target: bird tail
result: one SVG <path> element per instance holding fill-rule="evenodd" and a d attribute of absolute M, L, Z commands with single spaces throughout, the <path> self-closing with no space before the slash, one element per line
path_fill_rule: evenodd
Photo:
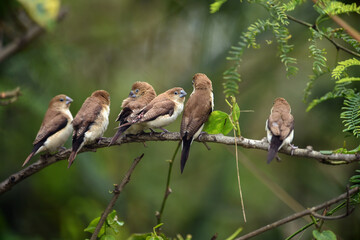
<path fill-rule="evenodd" d="M 33 152 L 31 152 L 24 162 L 22 166 L 23 167 L 26 165 L 35 154 L 34 150 Z"/>
<path fill-rule="evenodd" d="M 32 151 L 26 159 L 23 164 L 22 167 L 24 167 L 37 152 L 40 148 L 43 145 L 44 141 L 41 141 L 36 144 L 34 146 Z"/>
<path fill-rule="evenodd" d="M 77 151 L 75 151 L 73 150 L 70 155 L 68 159 L 69 165 L 68 163 L 68 168 L 70 168 L 70 167 L 74 161 L 77 155 Z"/>
<path fill-rule="evenodd" d="M 75 134 L 73 137 L 72 146 L 72 151 L 68 159 L 69 164 L 68 165 L 68 169 L 72 165 L 76 157 L 78 152 L 82 147 L 84 143 L 84 134 L 82 134 L 78 137 L 77 138 Z"/>
<path fill-rule="evenodd" d="M 131 125 L 126 125 L 128 126 L 119 127 L 116 133 L 113 137 L 109 145 L 107 146 L 113 145 L 117 140 Z"/>
<path fill-rule="evenodd" d="M 191 139 L 187 139 L 187 133 L 185 133 L 184 137 L 182 139 L 182 145 L 181 162 L 181 172 L 182 174 L 186 163 L 189 156 L 190 146 L 192 142 L 192 137 Z"/>
<path fill-rule="evenodd" d="M 282 142 L 280 139 L 280 136 L 275 136 L 273 135 L 271 139 L 270 145 L 267 157 L 267 162 L 268 164 L 273 160 L 277 153 Z"/>

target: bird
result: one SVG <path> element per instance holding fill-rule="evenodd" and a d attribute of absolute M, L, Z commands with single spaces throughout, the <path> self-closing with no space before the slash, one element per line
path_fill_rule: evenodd
<path fill-rule="evenodd" d="M 156 93 L 154 89 L 150 84 L 146 82 L 142 82 L 138 81 L 133 84 L 130 92 L 128 97 L 122 101 L 122 109 L 117 118 L 116 121 L 119 121 L 119 126 L 124 125 L 122 124 L 128 123 L 128 119 L 130 119 L 149 103 L 156 97 Z M 119 137 L 123 134 L 137 134 L 143 131 L 145 128 L 144 124 L 133 124 L 132 126 L 128 125 L 123 127 L 119 127 L 116 133 L 113 137 L 109 145 L 114 144 Z"/>
<path fill-rule="evenodd" d="M 185 98 L 187 94 L 183 88 L 179 87 L 174 88 L 170 89 L 154 98 L 151 102 L 142 109 L 130 119 L 128 120 L 129 122 L 122 125 L 119 127 L 123 127 L 129 125 L 144 123 L 146 127 L 150 129 L 154 128 L 158 128 L 163 130 L 164 132 L 168 132 L 164 127 L 170 124 L 176 120 L 183 110 Z"/>
<path fill-rule="evenodd" d="M 201 73 L 198 73 L 193 76 L 192 85 L 193 83 L 193 91 L 185 105 L 180 128 L 180 134 L 182 143 L 181 164 L 181 173 L 183 173 L 184 168 L 189 155 L 190 147 L 194 139 L 196 139 L 200 134 L 203 128 L 206 121 L 213 110 L 214 106 L 214 101 L 212 85 L 211 81 L 206 75 Z"/>
<path fill-rule="evenodd" d="M 73 125 L 72 150 L 68 160 L 68 169 L 71 166 L 77 154 L 83 146 L 100 140 L 107 128 L 109 122 L 110 104 L 110 96 L 108 92 L 104 90 L 97 90 L 92 93 L 90 97 L 85 100 L 82 106 L 76 115 L 72 123 Z"/>
<path fill-rule="evenodd" d="M 265 129 L 267 133 L 267 139 L 270 145 L 269 146 L 267 158 L 267 163 L 270 163 L 280 149 L 286 144 L 290 145 L 293 148 L 297 148 L 291 145 L 294 135 L 294 118 L 291 112 L 291 108 L 288 102 L 283 98 L 276 98 L 272 107 L 270 115 L 266 122 Z"/>
<path fill-rule="evenodd" d="M 35 154 L 45 151 L 52 152 L 63 146 L 63 145 L 70 136 L 72 132 L 73 128 L 71 123 L 73 119 L 73 117 L 69 109 L 70 105 L 73 100 L 69 97 L 63 94 L 61 94 L 52 98 L 50 102 L 42 123 L 35 139 L 33 143 L 33 149 L 22 165 L 23 168 Z"/>

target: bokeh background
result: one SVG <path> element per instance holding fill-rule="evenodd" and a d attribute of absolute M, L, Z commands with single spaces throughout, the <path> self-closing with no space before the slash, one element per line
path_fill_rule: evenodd
<path fill-rule="evenodd" d="M 229 112 L 222 91 L 222 73 L 231 65 L 225 60 L 231 45 L 236 44 L 242 31 L 256 19 L 267 17 L 267 13 L 259 6 L 229 0 L 217 14 L 209 14 L 209 1 L 170 1 L 64 0 L 61 4 L 69 10 L 66 18 L 51 31 L 34 40 L 26 48 L 0 64 L 0 91 L 21 86 L 22 95 L 16 103 L 0 108 L 0 174 L 1 180 L 20 170 L 23 162 L 29 153 L 50 99 L 57 94 L 63 93 L 75 99 L 70 108 L 74 116 L 84 101 L 95 89 L 106 89 L 111 95 L 110 123 L 104 137 L 113 137 L 116 125 L 114 121 L 120 110 L 121 103 L 135 81 L 148 81 L 159 93 L 176 86 L 183 87 L 188 93 L 192 92 L 191 79 L 196 72 L 206 73 L 213 82 L 216 109 Z M 172 193 L 169 197 L 163 217 L 163 231 L 169 236 L 192 234 L 193 239 L 209 239 L 217 232 L 220 239 L 225 239 L 241 226 L 248 232 L 291 214 L 298 208 L 297 202 L 304 207 L 316 205 L 342 193 L 358 164 L 331 166 L 320 164 L 316 160 L 280 155 L 282 161 L 266 164 L 266 151 L 239 148 L 241 180 L 248 223 L 243 222 L 237 180 L 234 147 L 210 143 L 210 152 L 201 144 L 194 142 L 184 174 L 180 175 L 178 155 L 175 163 L 171 183 Z M 120 219 L 124 222 L 124 239 L 132 233 L 150 232 L 156 223 L 155 211 L 159 210 L 165 188 L 168 163 L 178 143 L 172 142 L 148 142 L 147 147 L 136 143 L 100 149 L 95 153 L 91 152 L 79 154 L 73 166 L 67 170 L 67 161 L 61 161 L 46 168 L 17 185 L 10 191 L 0 196 L 0 239 L 83 239 L 90 236 L 82 230 L 104 210 L 112 196 L 109 192 L 115 183 L 119 183 L 135 157 L 146 153 L 115 206 Z M 249 49 L 245 52 L 240 70 L 243 79 L 237 99 L 241 109 L 254 111 L 241 113 L 240 126 L 244 137 L 258 139 L 265 137 L 264 125 L 275 97 L 285 97 L 291 105 L 295 121 L 295 137 L 293 143 L 303 148 L 309 145 L 318 150 L 336 149 L 345 145 L 350 149 L 357 146 L 357 140 L 342 131 L 343 127 L 340 118 L 342 99 L 332 100 L 318 106 L 309 112 L 305 112 L 307 104 L 302 101 L 312 62 L 308 59 L 309 33 L 304 26 L 291 22 L 292 43 L 296 46 L 293 54 L 297 59 L 300 70 L 296 76 L 287 78 L 284 67 L 277 56 L 277 44 L 266 44 L 264 40 L 271 38 L 271 33 L 262 34 L 258 39 L 262 46 L 259 50 Z M 360 214 L 357 209 L 352 215 L 342 220 L 326 222 L 325 227 L 334 231 L 340 239 L 356 239 L 360 237 L 359 221 Z M 308 222 L 308 218 L 295 221 L 261 235 L 253 239 L 279 239 L 287 237 Z M 332 89 L 333 83 L 328 74 L 316 82 L 311 98 L 321 96 Z M 305 21 L 313 22 L 317 15 L 309 1 L 292 14 Z M 334 67 L 336 51 L 327 41 L 321 43 L 328 51 L 329 65 Z M 357 28 L 359 17 L 346 15 L 344 19 Z M 179 132 L 180 118 L 167 129 Z M 309 239 L 312 231 L 308 229 L 301 237 Z M 350 56 L 341 51 L 338 58 L 345 59 Z M 287 200 L 288 195 L 295 201 Z"/>

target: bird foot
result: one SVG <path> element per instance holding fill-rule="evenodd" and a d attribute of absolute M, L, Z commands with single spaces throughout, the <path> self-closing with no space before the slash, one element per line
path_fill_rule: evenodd
<path fill-rule="evenodd" d="M 158 132 L 155 131 L 151 128 L 148 129 L 152 132 L 150 132 L 150 136 L 152 136 Z"/>
<path fill-rule="evenodd" d="M 205 135 L 207 135 L 207 133 L 203 131 L 199 134 L 198 139 L 198 140 L 202 142 L 202 139 L 201 138 Z"/>
<path fill-rule="evenodd" d="M 107 138 L 103 137 L 100 137 L 96 142 L 98 143 L 96 144 L 100 144 L 101 141 Z"/>
<path fill-rule="evenodd" d="M 66 149 L 66 147 L 62 146 L 57 149 L 60 151 L 65 151 Z"/>
<path fill-rule="evenodd" d="M 295 150 L 298 149 L 298 146 L 292 145 L 294 144 L 289 144 L 291 148 L 291 155 L 293 155 Z"/>

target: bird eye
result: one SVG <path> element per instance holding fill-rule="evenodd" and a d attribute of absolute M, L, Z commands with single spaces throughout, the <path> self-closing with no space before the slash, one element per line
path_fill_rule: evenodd
<path fill-rule="evenodd" d="M 179 93 L 176 91 L 173 93 L 176 95 Z"/>
<path fill-rule="evenodd" d="M 139 91 L 139 89 L 137 89 L 136 88 L 135 93 L 138 93 Z"/>
<path fill-rule="evenodd" d="M 60 101 L 63 102 L 65 100 L 62 98 L 60 98 Z"/>

